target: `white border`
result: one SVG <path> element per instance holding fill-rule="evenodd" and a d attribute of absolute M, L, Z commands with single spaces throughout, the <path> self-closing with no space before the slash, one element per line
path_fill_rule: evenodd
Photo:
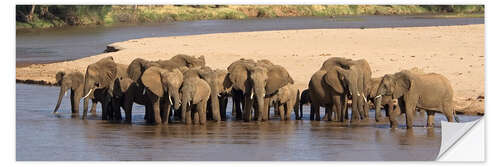
<path fill-rule="evenodd" d="M 0 155 L 1 161 L 5 166 L 48 166 L 52 167 L 63 166 L 81 166 L 98 165 L 121 166 L 162 166 L 169 165 L 198 166 L 202 164 L 209 166 L 272 166 L 279 165 L 304 166 L 308 165 L 323 166 L 341 165 L 344 166 L 403 166 L 441 166 L 454 165 L 452 166 L 475 165 L 498 166 L 500 161 L 498 157 L 499 153 L 498 148 L 499 133 L 495 127 L 500 127 L 497 113 L 494 106 L 495 101 L 500 100 L 498 96 L 499 90 L 493 85 L 500 85 L 497 78 L 496 72 L 500 66 L 496 64 L 500 62 L 499 51 L 498 49 L 500 44 L 498 32 L 500 28 L 498 25 L 500 7 L 493 1 L 453 0 L 426 0 L 414 1 L 392 0 L 350 0 L 336 1 L 314 0 L 307 1 L 305 0 L 259 0 L 255 2 L 250 2 L 239 0 L 187 0 L 183 1 L 175 0 L 146 0 L 142 1 L 128 0 L 109 0 L 105 1 L 91 0 L 86 1 L 82 0 L 71 1 L 55 0 L 35 1 L 31 0 L 20 0 L 16 1 L 2 1 L 3 5 L 0 5 L 2 22 L 1 30 L 2 44 L 2 53 L 0 64 L 1 72 L 4 82 L 0 82 L 2 90 L 0 103 L 2 108 L 0 120 L 2 133 L 0 140 L 3 148 Z M 486 130 L 493 129 L 490 133 L 486 131 L 485 137 L 490 137 L 486 141 L 486 163 L 447 163 L 425 162 L 379 162 L 375 163 L 371 162 L 281 162 L 277 165 L 276 162 L 156 162 L 54 162 L 15 162 L 15 83 L 14 79 L 15 69 L 15 4 L 104 4 L 208 4 L 322 4 L 411 4 L 418 1 L 418 4 L 486 4 L 486 29 L 485 33 L 486 45 L 486 85 L 485 89 L 486 99 L 486 114 L 485 121 L 487 125 Z"/>

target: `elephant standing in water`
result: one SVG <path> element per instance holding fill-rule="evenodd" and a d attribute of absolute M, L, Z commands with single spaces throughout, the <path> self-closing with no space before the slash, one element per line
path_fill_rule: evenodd
<path fill-rule="evenodd" d="M 79 108 L 80 100 L 83 96 L 84 80 L 84 76 L 82 73 L 78 72 L 72 72 L 68 74 L 66 74 L 66 72 L 59 71 L 56 75 L 56 79 L 57 83 L 60 87 L 60 90 L 57 103 L 53 112 L 54 113 L 56 113 L 60 106 L 63 97 L 68 89 L 71 89 L 70 95 L 71 109 L 73 116 L 77 116 L 79 113 Z M 92 105 L 95 106 L 95 103 Z"/>
<path fill-rule="evenodd" d="M 127 77 L 126 69 L 126 65 L 119 65 L 115 63 L 112 57 L 106 57 L 88 66 L 86 72 L 85 76 L 84 89 L 85 96 L 84 97 L 84 110 L 83 119 L 85 119 L 87 114 L 88 104 L 89 99 L 100 101 L 102 105 L 102 120 L 115 119 L 119 119 L 120 116 L 113 112 L 113 106 L 116 106 L 117 101 L 113 101 L 113 91 L 114 83 L 117 78 L 123 77 Z"/>
<path fill-rule="evenodd" d="M 314 73 L 309 82 L 308 87 L 309 92 L 310 92 L 311 110 L 310 120 L 315 120 L 319 121 L 321 119 L 319 111 L 321 106 L 325 107 L 326 112 L 325 116 L 322 120 L 332 120 L 333 115 L 332 112 L 335 112 L 335 116 L 334 121 L 344 121 L 344 118 L 347 117 L 347 112 L 346 95 L 347 91 L 340 75 L 338 71 L 337 67 L 345 68 L 349 68 L 348 66 L 352 60 L 340 57 L 333 57 L 325 61 L 322 66 L 318 71 Z"/>
<path fill-rule="evenodd" d="M 404 70 L 394 74 L 388 74 L 384 76 L 377 91 L 377 96 L 390 96 L 394 99 L 398 99 L 398 104 L 402 113 L 406 113 L 406 125 L 409 130 L 413 127 L 413 119 L 414 113 L 417 108 L 426 110 L 428 115 L 427 124 L 428 128 L 434 126 L 434 112 L 440 112 L 444 114 L 449 122 L 454 122 L 454 115 L 456 117 L 453 104 L 453 89 L 448 79 L 442 75 L 434 73 L 420 74 L 408 70 Z M 396 118 L 396 115 L 393 111 L 390 115 L 390 119 L 391 127 L 397 127 L 398 125 Z M 376 103 L 376 110 L 379 112 L 382 100 L 381 98 L 377 98 Z"/>
<path fill-rule="evenodd" d="M 351 121 L 355 120 L 354 121 L 362 119 L 368 119 L 369 106 L 366 97 L 369 93 L 369 87 L 371 79 L 372 72 L 370 67 L 368 63 L 365 59 L 359 59 L 361 60 L 352 61 L 348 63 L 348 70 L 340 67 L 336 67 L 336 68 L 340 75 L 343 79 L 342 80 L 347 87 L 350 95 L 352 98 L 352 112 Z"/>
<path fill-rule="evenodd" d="M 398 113 L 400 113 L 400 110 L 398 105 L 394 105 L 394 104 L 393 100 L 391 96 L 379 96 L 377 97 L 377 91 L 382 79 L 382 77 L 378 77 L 376 78 L 372 78 L 370 82 L 369 89 L 369 94 L 367 94 L 367 100 L 372 102 L 375 106 L 376 100 L 378 98 L 381 98 L 381 104 L 384 109 L 386 112 L 386 117 L 389 117 L 389 113 L 393 112 Z M 381 113 L 376 111 L 375 118 L 377 122 L 381 121 Z"/>
<path fill-rule="evenodd" d="M 300 99 L 299 98 L 300 92 L 298 88 L 295 85 L 291 84 L 287 84 L 279 89 L 277 93 L 272 97 L 273 101 L 275 101 L 275 110 L 279 111 L 281 121 L 282 120 L 291 120 L 291 115 L 292 109 L 295 113 L 295 119 L 299 121 L 302 114 L 301 112 L 299 116 L 300 109 L 299 111 L 299 103 Z"/>
<path fill-rule="evenodd" d="M 227 70 L 223 70 L 219 69 L 213 70 L 208 67 L 203 67 L 200 72 L 200 77 L 207 82 L 210 86 L 211 90 L 210 97 L 209 102 L 210 100 L 209 107 L 207 112 L 207 116 L 211 116 L 211 119 L 217 121 L 226 120 L 226 110 L 229 96 L 231 88 L 231 82 L 229 79 Z"/>
<path fill-rule="evenodd" d="M 210 85 L 204 80 L 200 78 L 200 73 L 199 69 L 190 69 L 183 73 L 184 77 L 180 93 L 182 96 L 181 100 L 182 102 L 182 120 L 187 124 L 191 124 L 192 117 L 194 117 L 194 124 L 205 124 L 207 119 L 206 118 L 207 114 L 206 113 L 207 104 L 210 97 L 211 91 Z M 196 111 L 192 114 L 191 111 Z M 194 110 L 193 105 L 195 108 Z"/>

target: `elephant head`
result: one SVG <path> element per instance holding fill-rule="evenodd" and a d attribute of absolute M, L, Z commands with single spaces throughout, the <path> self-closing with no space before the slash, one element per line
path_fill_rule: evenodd
<path fill-rule="evenodd" d="M 178 110 L 181 104 L 180 96 L 179 92 L 183 82 L 183 75 L 181 71 L 177 69 L 172 69 L 174 70 L 162 71 L 160 75 L 161 76 L 161 80 L 163 87 L 164 91 L 168 93 L 170 103 L 174 105 L 174 109 Z M 172 101 L 172 96 L 174 99 L 173 103 Z"/>
<path fill-rule="evenodd" d="M 202 79 L 206 81 L 210 86 L 211 90 L 210 99 L 211 104 L 211 108 L 213 119 L 217 121 L 221 120 L 221 115 L 226 113 L 220 113 L 219 100 L 220 97 L 224 96 L 229 93 L 231 88 L 231 84 L 227 70 L 221 70 L 219 69 L 213 70 L 207 67 L 205 67 L 200 71 L 200 75 Z"/>
<path fill-rule="evenodd" d="M 176 64 L 181 66 L 185 66 L 189 68 L 200 67 L 206 66 L 205 65 L 205 60 L 204 56 L 201 56 L 197 58 L 196 57 L 183 54 L 178 54 L 170 59 L 170 61 L 174 62 Z"/>
<path fill-rule="evenodd" d="M 183 81 L 183 74 L 177 69 L 168 70 L 157 67 L 152 67 L 147 69 L 144 73 L 141 78 L 142 82 L 147 89 L 151 92 L 158 97 L 164 97 L 166 91 L 170 104 L 173 104 L 175 109 L 178 109 L 180 105 L 179 89 Z M 174 101 L 171 99 L 174 98 Z"/>
<path fill-rule="evenodd" d="M 350 96 L 358 95 L 360 92 L 359 87 L 358 89 L 359 84 L 358 81 L 360 76 L 359 75 L 356 70 L 350 69 L 351 70 L 346 70 L 342 68 L 338 67 L 336 67 L 335 70 L 337 71 L 340 78 L 341 83 L 347 90 Z"/>
<path fill-rule="evenodd" d="M 84 89 L 85 98 L 84 103 L 84 112 L 87 112 L 88 99 L 91 98 L 93 99 L 95 90 L 98 89 L 112 88 L 115 79 L 117 75 L 117 65 L 114 61 L 112 57 L 107 57 L 100 60 L 95 63 L 88 65 L 85 76 Z"/>
<path fill-rule="evenodd" d="M 134 82 L 138 82 L 138 80 L 139 80 L 146 69 L 152 66 L 152 62 L 145 60 L 141 58 L 136 58 L 130 63 L 127 69 L 127 71 L 129 78 L 133 80 Z"/>
<path fill-rule="evenodd" d="M 378 85 L 377 95 L 375 98 L 376 100 L 375 105 L 377 114 L 378 112 L 379 114 L 381 105 L 382 100 L 381 96 L 389 96 L 393 98 L 391 99 L 397 99 L 408 93 L 411 89 L 413 81 L 408 73 L 404 72 L 399 72 L 395 74 L 386 74 L 382 79 L 379 86 Z"/>
<path fill-rule="evenodd" d="M 251 95 L 251 99 L 253 99 L 253 94 L 255 94 L 257 100 L 258 106 L 258 112 L 261 113 L 265 112 L 264 99 L 266 95 L 270 95 L 275 93 L 282 87 L 288 84 L 293 84 L 294 82 L 289 74 L 286 69 L 278 65 L 273 65 L 268 68 L 258 65 L 251 68 L 250 69 L 251 90 L 252 89 Z"/>
<path fill-rule="evenodd" d="M 67 90 L 70 89 L 73 91 L 77 91 L 75 93 L 76 95 L 80 95 L 80 97 L 72 97 L 79 100 L 81 97 L 83 90 L 84 77 L 82 73 L 78 72 L 73 72 L 69 74 L 66 74 L 66 72 L 61 71 L 56 74 L 56 79 L 57 83 L 60 87 L 60 92 L 59 94 L 57 103 L 55 108 L 53 112 L 56 113 L 61 103 L 62 99 L 62 98 L 66 93 Z"/>

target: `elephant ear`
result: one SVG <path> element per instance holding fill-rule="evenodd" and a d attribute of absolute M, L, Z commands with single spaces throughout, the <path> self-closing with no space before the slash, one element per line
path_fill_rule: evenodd
<path fill-rule="evenodd" d="M 233 83 L 231 81 L 230 76 L 228 72 L 226 72 L 224 77 L 223 84 L 223 88 L 225 89 L 229 89 L 231 88 Z"/>
<path fill-rule="evenodd" d="M 323 79 L 327 85 L 328 85 L 333 88 L 336 92 L 343 92 L 343 85 L 340 75 L 339 77 L 339 72 L 338 72 L 334 70 L 329 70 L 325 75 Z"/>
<path fill-rule="evenodd" d="M 61 71 L 57 72 L 55 77 L 56 79 L 57 84 L 59 84 L 59 85 L 63 82 L 61 82 L 65 75 L 65 72 Z"/>
<path fill-rule="evenodd" d="M 127 68 L 128 77 L 134 81 L 138 81 L 138 79 L 139 79 L 146 68 L 147 61 L 141 58 L 136 58 L 131 62 Z"/>
<path fill-rule="evenodd" d="M 102 82 L 103 85 L 109 85 L 111 86 L 117 75 L 117 65 L 114 61 L 112 57 L 107 57 L 100 60 L 94 64 L 94 67 L 96 67 L 97 71 L 100 74 L 97 76 L 99 81 Z"/>
<path fill-rule="evenodd" d="M 406 94 L 406 93 L 410 91 L 413 85 L 413 80 L 409 73 L 404 72 L 400 72 L 395 74 L 395 87 L 393 95 L 395 97 L 399 97 Z"/>
<path fill-rule="evenodd" d="M 199 56 L 198 59 L 200 61 L 200 65 L 203 67 L 205 67 L 206 61 L 205 62 L 205 58 L 202 54 L 202 56 Z"/>
<path fill-rule="evenodd" d="M 293 84 L 293 80 L 288 73 L 285 68 L 284 68 L 280 66 L 274 66 L 270 68 L 267 74 L 268 74 L 268 78 L 266 86 L 266 94 L 271 94 L 277 91 L 278 91 L 278 89 L 286 85 L 287 84 Z"/>
<path fill-rule="evenodd" d="M 160 97 L 162 97 L 164 92 L 163 86 L 161 80 L 161 69 L 158 67 L 150 67 L 152 68 L 148 68 L 143 74 L 141 78 L 142 82 L 151 92 Z"/>

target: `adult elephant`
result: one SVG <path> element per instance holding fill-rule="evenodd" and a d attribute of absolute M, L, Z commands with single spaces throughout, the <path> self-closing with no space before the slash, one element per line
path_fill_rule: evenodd
<path fill-rule="evenodd" d="M 341 81 L 341 79 L 336 69 L 327 70 L 320 70 L 314 73 L 309 82 L 308 87 L 310 91 L 311 105 L 311 109 L 310 120 L 320 120 L 320 108 L 321 106 L 325 107 L 326 112 L 325 116 L 325 120 L 331 121 L 333 116 L 332 112 L 335 112 L 335 116 L 334 121 L 344 121 L 345 115 L 346 101 L 345 94 L 346 96 L 346 91 Z"/>
<path fill-rule="evenodd" d="M 203 67 L 200 72 L 200 77 L 204 80 L 210 85 L 211 90 L 209 102 L 210 109 L 209 107 L 208 115 L 212 117 L 212 119 L 218 121 L 222 120 L 226 120 L 226 110 L 228 101 L 228 97 L 230 93 L 231 87 L 231 82 L 229 78 L 227 70 L 216 69 L 214 70 L 207 67 Z"/>
<path fill-rule="evenodd" d="M 250 68 L 256 65 L 255 61 L 251 59 L 239 59 L 228 66 L 227 69 L 229 73 L 228 75 L 230 83 L 229 83 L 232 87 L 231 91 L 233 102 L 233 110 L 236 114 L 236 119 L 241 121 L 243 113 L 242 115 L 241 103 L 245 112 L 250 112 L 251 108 L 250 102 L 251 88 L 251 82 L 249 74 Z"/>
<path fill-rule="evenodd" d="M 183 75 L 181 71 L 176 68 L 170 69 L 166 69 L 158 67 L 150 67 L 142 74 L 141 79 L 143 85 L 144 83 L 144 93 L 148 98 L 147 102 L 149 102 L 148 106 L 152 106 L 152 113 L 150 113 L 154 118 L 154 123 L 157 124 L 163 123 L 167 124 L 171 109 L 171 105 L 174 105 L 174 109 L 179 109 L 181 101 L 179 91 L 181 86 L 183 82 Z"/>
<path fill-rule="evenodd" d="M 80 100 L 83 96 L 84 76 L 81 72 L 72 72 L 68 74 L 66 74 L 66 72 L 61 71 L 57 73 L 56 74 L 56 79 L 57 83 L 60 87 L 60 90 L 57 103 L 54 110 L 53 109 L 53 113 L 56 113 L 60 106 L 62 99 L 62 98 L 66 93 L 67 90 L 71 90 L 70 98 L 71 106 L 71 110 L 73 115 L 78 115 L 79 113 L 79 108 Z"/>
<path fill-rule="evenodd" d="M 87 114 L 88 106 L 88 100 L 91 99 L 100 101 L 102 105 L 102 119 L 104 120 L 111 119 L 111 112 L 113 92 L 113 85 L 116 78 L 122 77 L 126 77 L 126 72 L 124 67 L 120 65 L 120 69 L 114 61 L 112 57 L 106 57 L 88 66 L 86 72 L 85 76 L 84 89 L 85 96 L 84 97 L 84 110 L 83 119 L 85 119 Z"/>
<path fill-rule="evenodd" d="M 206 118 L 206 113 L 207 103 L 210 96 L 211 89 L 209 84 L 205 80 L 201 79 L 199 75 L 200 71 L 197 69 L 192 69 L 184 72 L 184 80 L 180 92 L 182 96 L 181 100 L 182 102 L 182 120 L 187 124 L 191 124 L 191 120 L 193 115 L 195 117 L 194 122 L 196 124 L 200 123 L 201 124 L 205 124 L 207 119 Z M 195 111 L 192 115 L 191 111 Z M 195 109 L 192 107 L 195 106 Z"/>
<path fill-rule="evenodd" d="M 406 125 L 409 130 L 413 127 L 413 118 L 416 107 L 417 108 L 426 110 L 428 115 L 427 124 L 428 128 L 434 126 L 434 112 L 440 112 L 444 114 L 449 122 L 454 122 L 454 115 L 456 117 L 453 105 L 453 89 L 448 79 L 442 75 L 434 73 L 423 74 L 419 74 L 406 70 L 402 71 L 394 74 L 388 74 L 384 76 L 377 91 L 377 96 L 390 96 L 394 99 L 398 99 L 398 104 L 402 113 L 406 113 Z M 390 119 L 391 127 L 397 127 L 396 115 L 393 111 L 390 115 Z M 381 98 L 376 99 L 376 110 L 380 110 Z"/>
<path fill-rule="evenodd" d="M 367 100 L 371 102 L 375 105 L 376 101 L 377 98 L 381 98 L 381 104 L 384 109 L 386 112 L 386 117 L 389 117 L 389 113 L 393 112 L 400 113 L 399 105 L 395 105 L 391 96 L 377 96 L 377 91 L 382 79 L 382 77 L 378 77 L 376 78 L 372 78 L 369 85 L 369 94 L 367 94 Z M 376 111 L 375 118 L 377 122 L 381 121 L 381 113 Z"/>
<path fill-rule="evenodd" d="M 350 95 L 352 99 L 352 115 L 351 120 L 356 120 L 368 118 L 369 107 L 368 102 L 365 95 L 369 94 L 369 87 L 371 79 L 372 72 L 370 67 L 368 63 L 364 58 L 359 60 L 349 62 L 349 67 L 346 69 L 340 67 L 336 67 L 336 68 L 340 75 L 343 79 L 342 80 L 347 87 Z"/>
<path fill-rule="evenodd" d="M 249 67 L 249 76 L 251 89 L 250 96 L 250 103 L 249 107 L 254 105 L 250 104 L 254 101 L 254 95 L 256 100 L 258 108 L 255 113 L 255 116 L 258 121 L 264 121 L 269 119 L 269 109 L 270 97 L 276 94 L 278 90 L 288 84 L 293 84 L 294 81 L 285 68 L 279 65 L 260 65 L 258 62 L 257 65 Z M 251 113 L 250 110 L 245 110 L 244 117 L 245 121 L 249 121 L 251 117 Z"/>
<path fill-rule="evenodd" d="M 332 112 L 336 112 L 335 117 L 333 120 L 338 121 L 343 121 L 347 116 L 347 110 L 346 100 L 345 96 L 347 91 L 345 89 L 338 72 L 337 67 L 345 68 L 349 68 L 352 60 L 341 57 L 332 57 L 323 62 L 321 69 L 314 73 L 309 82 L 308 87 L 311 104 L 311 111 L 310 120 L 321 120 L 319 111 L 321 106 L 325 107 L 326 112 L 325 116 L 322 120 L 332 120 Z"/>

